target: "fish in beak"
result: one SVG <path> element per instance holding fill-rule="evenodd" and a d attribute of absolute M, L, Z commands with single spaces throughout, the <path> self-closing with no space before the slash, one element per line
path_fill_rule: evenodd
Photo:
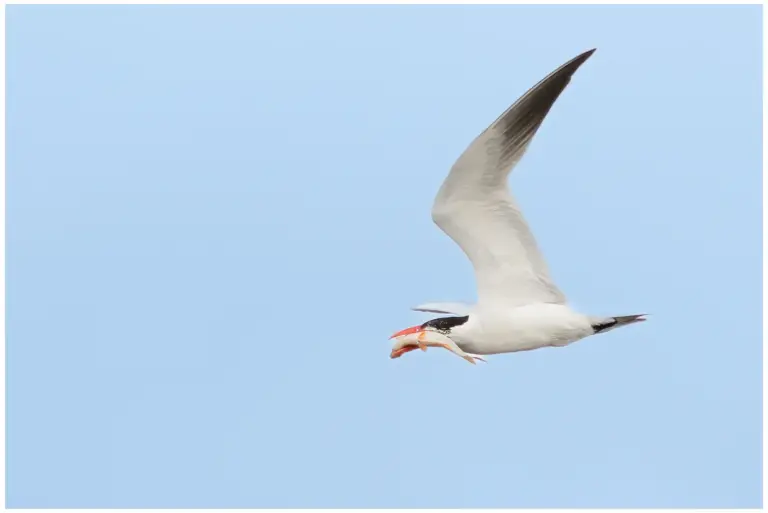
<path fill-rule="evenodd" d="M 418 348 L 422 349 L 422 351 L 426 351 L 428 346 L 424 341 L 426 337 L 426 329 L 421 325 L 417 325 L 397 332 L 390 337 L 390 340 L 395 339 L 397 340 L 393 349 L 393 353 L 396 351 L 402 351 L 396 356 L 391 356 L 392 359 L 400 356 L 400 355 Z"/>
<path fill-rule="evenodd" d="M 441 347 L 461 357 L 474 365 L 476 360 L 486 361 L 485 359 L 476 355 L 471 355 L 463 351 L 447 336 L 425 325 L 418 325 L 399 331 L 391 336 L 390 340 L 395 340 L 390 356 L 391 359 L 398 358 L 408 352 L 418 349 L 426 351 L 428 347 Z"/>

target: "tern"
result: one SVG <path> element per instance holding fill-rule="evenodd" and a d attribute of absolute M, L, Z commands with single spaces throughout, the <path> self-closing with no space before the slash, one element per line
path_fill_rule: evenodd
<path fill-rule="evenodd" d="M 473 265 L 477 289 L 477 304 L 449 303 L 430 303 L 417 306 L 413 310 L 446 315 L 397 332 L 390 338 L 395 340 L 390 357 L 397 358 L 412 350 L 443 347 L 474 364 L 481 356 L 532 350 L 547 347 L 563 347 L 586 337 L 645 320 L 645 314 L 606 317 L 585 315 L 570 308 L 565 297 L 552 280 L 547 265 L 521 212 L 507 187 L 508 175 L 524 154 L 529 144 L 557 99 L 565 89 L 574 74 L 596 50 L 592 48 L 562 65 L 530 89 L 475 139 L 454 164 L 438 192 L 431 212 L 434 223 L 461 248 Z"/>

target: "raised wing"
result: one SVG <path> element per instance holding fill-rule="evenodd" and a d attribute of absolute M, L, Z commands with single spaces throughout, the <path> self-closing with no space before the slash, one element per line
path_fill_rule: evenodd
<path fill-rule="evenodd" d="M 479 305 L 499 303 L 514 306 L 539 302 L 565 303 L 565 297 L 552 281 L 545 261 L 522 214 L 507 188 L 507 178 L 513 166 L 518 162 L 555 101 L 566 87 L 575 71 L 592 55 L 594 49 L 582 54 L 558 68 L 522 96 L 489 127 L 475 139 L 455 163 L 439 191 L 432 210 L 432 217 L 436 224 L 461 247 L 474 266 L 477 284 Z"/>

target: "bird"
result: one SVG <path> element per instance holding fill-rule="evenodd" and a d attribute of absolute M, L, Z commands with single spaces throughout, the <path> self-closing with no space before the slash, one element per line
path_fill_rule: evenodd
<path fill-rule="evenodd" d="M 519 207 L 508 188 L 508 178 L 511 171 L 521 159 L 547 115 L 576 72 L 596 52 L 594 48 L 580 54 L 556 69 L 527 91 L 470 144 L 453 165 L 437 193 L 431 212 L 433 222 L 460 247 L 473 266 L 477 291 L 476 304 L 454 303 L 426 303 L 411 309 L 442 315 L 422 324 L 401 330 L 389 338 L 395 340 L 389 357 L 397 358 L 410 351 L 435 347 L 447 349 L 473 364 L 484 356 L 533 350 L 546 347 L 563 347 L 590 336 L 646 320 L 646 314 L 611 316 L 589 316 L 576 311 L 570 307 L 563 293 L 554 282 L 534 237 Z"/>

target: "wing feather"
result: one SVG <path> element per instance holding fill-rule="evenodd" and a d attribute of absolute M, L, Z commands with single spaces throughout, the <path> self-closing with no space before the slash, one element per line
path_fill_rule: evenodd
<path fill-rule="evenodd" d="M 441 302 L 437 303 L 430 303 L 422 304 L 412 308 L 412 310 L 416 311 L 432 313 L 445 314 L 463 316 L 468 314 L 472 310 L 472 306 L 466 303 L 448 302 Z"/>
<path fill-rule="evenodd" d="M 432 217 L 436 224 L 461 247 L 472 263 L 475 270 L 478 292 L 478 303 L 491 302 L 517 305 L 541 302 L 565 303 L 565 297 L 553 282 L 545 261 L 522 213 L 508 190 L 507 178 L 512 168 L 521 158 L 546 116 L 577 70 L 593 53 L 594 49 L 583 53 L 558 68 L 528 91 L 476 138 L 455 163 L 439 191 L 432 209 Z"/>

